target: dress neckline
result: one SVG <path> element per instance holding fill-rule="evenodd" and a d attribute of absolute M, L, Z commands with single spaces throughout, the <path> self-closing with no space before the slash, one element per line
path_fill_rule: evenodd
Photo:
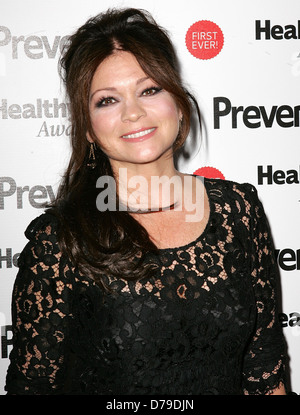
<path fill-rule="evenodd" d="M 210 194 L 208 187 L 208 179 L 204 177 L 193 175 L 196 177 L 203 179 L 203 183 L 205 188 L 206 195 L 208 200 L 209 208 L 209 213 L 207 222 L 203 231 L 195 239 L 188 243 L 183 245 L 173 247 L 163 248 L 159 248 L 157 252 L 161 253 L 179 250 L 186 250 L 190 247 L 194 245 L 202 239 L 204 238 L 211 224 L 212 215 L 213 211 L 213 203 L 211 199 Z"/>

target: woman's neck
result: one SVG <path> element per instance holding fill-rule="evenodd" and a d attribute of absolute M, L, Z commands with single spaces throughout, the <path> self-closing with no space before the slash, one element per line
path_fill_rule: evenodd
<path fill-rule="evenodd" d="M 129 211 L 153 211 L 166 208 L 173 206 L 182 195 L 182 174 L 177 171 L 172 160 L 168 162 L 162 163 L 134 164 L 132 165 L 122 163 L 114 164 L 113 169 L 116 181 L 116 188 L 122 205 L 127 206 Z"/>

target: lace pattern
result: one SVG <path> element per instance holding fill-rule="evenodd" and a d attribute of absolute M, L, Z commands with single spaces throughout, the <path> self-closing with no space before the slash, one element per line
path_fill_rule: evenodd
<path fill-rule="evenodd" d="M 268 225 L 254 186 L 225 181 L 204 179 L 210 202 L 210 217 L 204 232 L 194 241 L 182 247 L 160 250 L 157 256 L 148 256 L 159 265 L 156 277 L 133 282 L 120 279 L 107 279 L 113 293 L 105 293 L 94 282 L 79 273 L 60 252 L 56 239 L 57 225 L 55 218 L 49 214 L 41 215 L 27 228 L 26 235 L 29 240 L 20 257 L 19 270 L 13 292 L 13 320 L 14 336 L 6 387 L 7 393 L 18 394 L 267 394 L 284 382 L 284 340 L 277 318 L 276 267 Z"/>

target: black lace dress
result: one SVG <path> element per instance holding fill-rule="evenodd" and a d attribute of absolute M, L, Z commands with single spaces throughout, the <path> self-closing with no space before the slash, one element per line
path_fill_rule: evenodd
<path fill-rule="evenodd" d="M 29 242 L 20 256 L 19 269 L 13 292 L 12 313 L 14 336 L 6 384 L 7 394 L 56 394 L 141 395 L 266 394 L 284 382 L 284 340 L 277 316 L 276 290 L 277 276 L 270 234 L 262 206 L 258 200 L 255 188 L 247 184 L 242 185 L 228 181 L 204 179 L 210 203 L 210 217 L 204 232 L 194 241 L 182 247 L 160 250 L 157 260 L 161 268 L 155 278 L 133 282 L 122 280 L 108 280 L 114 293 L 106 294 L 91 280 L 80 274 L 60 252 L 56 237 L 57 223 L 53 216 L 46 213 L 34 220 L 25 232 Z"/>

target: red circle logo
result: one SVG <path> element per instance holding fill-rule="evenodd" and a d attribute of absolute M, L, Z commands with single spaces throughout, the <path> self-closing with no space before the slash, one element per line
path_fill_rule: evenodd
<path fill-rule="evenodd" d="M 187 32 L 186 37 L 186 44 L 187 48 L 192 55 L 197 58 L 206 60 L 213 58 L 220 53 L 223 47 L 224 42 L 224 38 L 223 33 L 219 26 L 213 22 L 205 20 L 197 22 L 190 26 Z"/>
<path fill-rule="evenodd" d="M 202 167 L 196 170 L 193 174 L 201 176 L 206 178 L 215 179 L 225 179 L 224 175 L 217 169 L 213 167 L 207 166 L 203 167 Z"/>

